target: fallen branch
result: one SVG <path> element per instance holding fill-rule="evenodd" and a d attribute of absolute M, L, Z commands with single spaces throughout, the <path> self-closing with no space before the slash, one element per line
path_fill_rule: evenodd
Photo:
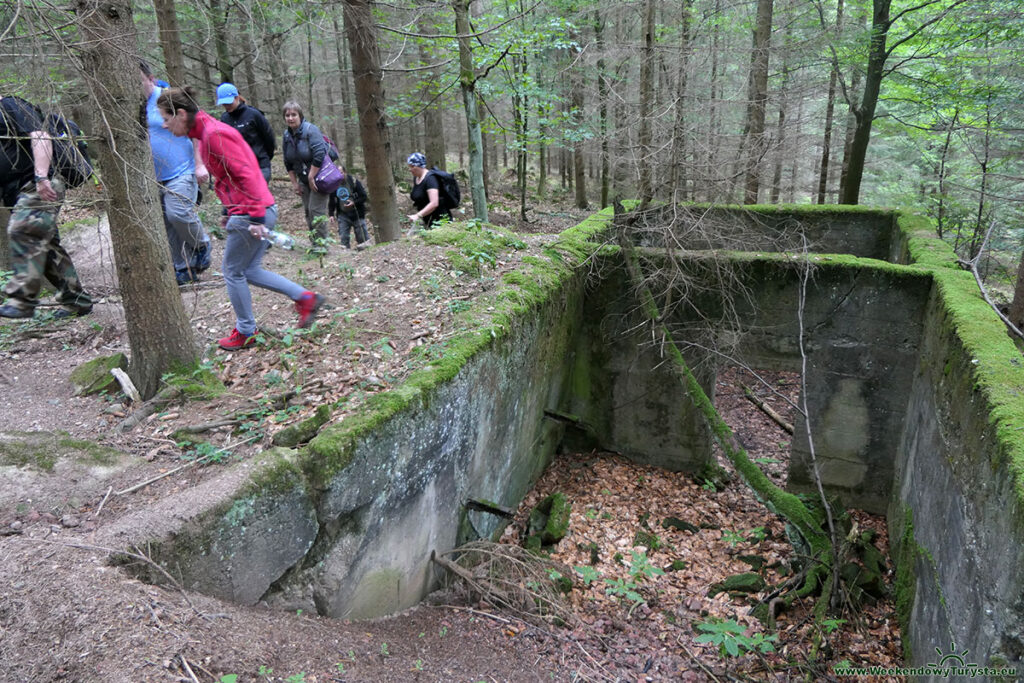
<path fill-rule="evenodd" d="M 986 232 L 985 236 L 977 254 L 974 258 L 968 261 L 961 259 L 957 261 L 961 266 L 969 269 L 974 277 L 981 293 L 984 299 L 1003 322 L 1018 338 L 1024 339 L 1024 333 L 1000 311 L 998 307 L 989 296 L 987 290 L 982 281 L 978 268 L 978 264 L 984 252 L 990 237 L 992 231 L 997 223 L 993 220 Z"/>
<path fill-rule="evenodd" d="M 183 391 L 180 387 L 168 386 L 163 389 L 148 401 L 143 404 L 134 412 L 115 427 L 115 431 L 122 432 L 131 430 L 156 411 L 163 405 L 179 398 L 183 395 Z"/>
<path fill-rule="evenodd" d="M 174 433 L 197 434 L 226 426 L 234 426 L 242 423 L 244 420 L 237 418 L 224 418 L 219 420 L 214 420 L 209 422 L 186 426 L 176 429 Z"/>
<path fill-rule="evenodd" d="M 100 514 L 105 504 L 113 491 L 113 487 L 111 486 L 102 500 L 95 513 L 93 517 L 98 517 Z"/>
<path fill-rule="evenodd" d="M 178 467 L 167 471 L 153 477 L 121 491 L 115 492 L 117 496 L 129 494 L 157 481 L 194 466 L 207 463 L 216 457 L 220 453 L 227 452 L 231 449 L 254 440 L 262 436 L 256 435 L 235 444 L 230 444 L 220 448 L 216 452 L 203 456 Z"/>
<path fill-rule="evenodd" d="M 788 433 L 792 435 L 794 432 L 794 426 L 788 422 L 776 411 L 764 401 L 756 396 L 753 392 L 751 388 L 744 384 L 741 384 L 745 397 L 760 409 Z"/>

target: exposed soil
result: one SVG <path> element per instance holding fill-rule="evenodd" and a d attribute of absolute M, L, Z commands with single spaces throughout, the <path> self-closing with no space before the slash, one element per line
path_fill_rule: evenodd
<path fill-rule="evenodd" d="M 59 474 L 24 465 L 0 487 L 0 681 L 230 681 L 233 673 L 242 681 L 399 681 L 703 680 L 740 675 L 752 678 L 827 677 L 830 663 L 885 664 L 899 660 L 899 643 L 890 603 L 879 601 L 826 636 L 814 663 L 810 658 L 812 624 L 803 605 L 779 617 L 777 652 L 729 659 L 696 639 L 695 625 L 714 617 L 737 620 L 752 637 L 764 629 L 748 615 L 748 602 L 724 593 L 708 598 L 708 585 L 749 569 L 738 556 L 759 554 L 776 567 L 764 571 L 775 582 L 790 555 L 779 520 L 767 516 L 741 484 L 711 487 L 689 476 L 632 465 L 611 454 L 569 454 L 556 459 L 521 508 L 504 541 L 518 541 L 531 505 L 548 493 L 561 490 L 573 503 L 570 532 L 551 556 L 576 578 L 567 603 L 577 618 L 570 627 L 538 626 L 457 591 L 435 595 L 433 602 L 388 619 L 356 623 L 233 605 L 209 597 L 141 583 L 106 562 L 111 549 L 94 546 L 105 525 L 177 490 L 191 488 L 268 445 L 275 432 L 310 415 L 320 403 L 337 405 L 331 421 L 344 420 L 368 395 L 394 387 L 415 367 L 444 352 L 445 340 L 465 324 L 465 302 L 490 292 L 503 273 L 586 213 L 562 208 L 542 216 L 520 249 L 503 249 L 476 274 L 456 273 L 444 248 L 410 238 L 358 252 L 332 245 L 323 259 L 304 254 L 301 208 L 279 181 L 271 187 L 281 202 L 281 226 L 299 239 L 300 251 L 270 251 L 266 265 L 327 296 L 330 305 L 312 330 L 297 333 L 289 300 L 254 289 L 255 310 L 266 339 L 259 347 L 232 354 L 216 349 L 216 339 L 229 333 L 234 319 L 217 275 L 180 290 L 208 364 L 229 390 L 218 396 L 164 405 L 123 433 L 115 428 L 139 409 L 116 395 L 75 397 L 68 376 L 72 368 L 94 357 L 128 349 L 108 235 L 89 209 L 68 209 L 63 219 L 80 221 L 63 238 L 87 289 L 98 299 L 92 316 L 57 322 L 41 308 L 34 321 L 0 321 L 0 423 L 4 432 L 63 430 L 75 438 L 95 440 L 130 455 L 120 465 Z M 719 406 L 755 457 L 769 458 L 765 468 L 778 482 L 784 479 L 788 435 L 743 397 L 732 372 L 720 377 Z M 171 471 L 212 451 L 199 445 L 181 446 L 177 429 L 234 420 L 193 436 L 218 448 L 214 463 Z M 685 566 L 641 582 L 628 572 L 640 556 L 659 569 L 680 560 Z M 641 603 L 607 593 L 613 581 L 637 583 Z M 879 530 L 879 548 L 886 551 L 884 521 L 855 513 L 861 527 Z M 769 382 L 791 397 L 797 388 L 793 376 L 770 376 Z M 697 533 L 661 527 L 666 516 L 696 524 Z M 658 548 L 636 543 L 637 530 L 648 530 L 659 538 Z M 170 475 L 130 493 L 115 494 L 162 473 Z M 584 573 L 571 567 L 591 567 L 598 577 L 585 586 Z M 787 412 L 778 397 L 765 397 L 779 412 Z M 499 206 L 493 220 L 512 223 Z M 593 565 L 588 543 L 596 546 L 597 560 Z M 222 243 L 215 241 L 215 265 Z"/>

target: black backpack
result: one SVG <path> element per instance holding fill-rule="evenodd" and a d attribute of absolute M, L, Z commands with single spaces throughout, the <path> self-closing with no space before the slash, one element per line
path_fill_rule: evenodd
<path fill-rule="evenodd" d="M 58 113 L 51 113 L 46 116 L 46 129 L 52 136 L 53 157 L 52 162 L 53 169 L 64 181 L 68 188 L 80 187 L 93 175 L 94 170 L 91 162 L 87 144 L 80 128 L 71 120 Z"/>
<path fill-rule="evenodd" d="M 461 193 L 459 185 L 454 175 L 438 168 L 435 166 L 430 169 L 430 173 L 434 174 L 439 179 L 440 193 L 445 200 L 443 204 L 444 208 L 453 209 L 459 206 L 461 199 Z"/>

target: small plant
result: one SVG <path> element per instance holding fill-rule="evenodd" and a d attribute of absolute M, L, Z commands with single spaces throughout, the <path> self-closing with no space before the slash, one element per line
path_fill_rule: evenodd
<path fill-rule="evenodd" d="M 286 683 L 305 683 L 305 672 L 301 672 L 290 676 L 285 679 Z"/>
<path fill-rule="evenodd" d="M 417 659 L 414 663 L 414 669 L 417 671 L 423 671 L 424 667 L 422 659 Z"/>
<path fill-rule="evenodd" d="M 636 582 L 626 579 L 606 579 L 607 587 L 605 591 L 607 595 L 615 596 L 633 603 L 634 607 L 641 604 L 645 601 L 638 591 L 639 586 Z"/>
<path fill-rule="evenodd" d="M 389 657 L 390 655 L 389 647 L 387 642 L 383 642 L 380 647 L 380 653 L 382 657 Z"/>
<path fill-rule="evenodd" d="M 585 511 L 585 515 L 588 519 L 593 520 L 598 518 L 599 514 L 597 510 L 593 508 L 589 508 Z"/>
<path fill-rule="evenodd" d="M 711 492 L 717 492 L 717 488 L 713 481 L 709 480 L 710 479 L 705 479 L 701 487 L 703 490 Z"/>
<path fill-rule="evenodd" d="M 268 667 L 264 665 L 260 665 L 257 673 L 261 676 L 269 676 L 273 674 L 273 668 Z"/>
<path fill-rule="evenodd" d="M 631 577 L 648 579 L 663 575 L 665 572 L 661 569 L 651 564 L 649 559 L 644 552 L 640 552 L 632 551 L 632 559 L 629 571 Z"/>
<path fill-rule="evenodd" d="M 220 677 L 219 683 L 237 683 L 238 678 L 238 674 L 227 674 Z"/>
<path fill-rule="evenodd" d="M 847 622 L 843 619 L 827 619 L 822 622 L 822 626 L 824 627 L 827 634 L 832 634 L 843 626 Z"/>
<path fill-rule="evenodd" d="M 730 530 L 722 530 L 722 540 L 728 543 L 731 547 L 735 547 L 740 543 L 744 542 L 746 539 L 742 532 L 738 532 Z"/>
<path fill-rule="evenodd" d="M 778 641 L 777 635 L 766 636 L 762 633 L 757 633 L 752 636 L 746 635 L 746 629 L 734 620 L 725 620 L 711 619 L 697 624 L 697 629 L 704 632 L 694 640 L 700 643 L 710 643 L 718 646 L 720 655 L 738 656 L 750 652 L 758 652 L 762 653 L 775 652 L 773 643 Z"/>
<path fill-rule="evenodd" d="M 576 566 L 574 568 L 583 581 L 585 586 L 590 586 L 592 582 L 600 578 L 600 573 L 592 567 L 588 566 Z"/>
<path fill-rule="evenodd" d="M 468 310 L 471 306 L 469 302 L 462 300 L 456 300 L 448 302 L 449 311 L 453 314 L 459 313 Z"/>
<path fill-rule="evenodd" d="M 447 634 L 449 630 L 447 626 L 442 626 L 439 631 L 439 636 L 440 638 L 444 638 Z"/>

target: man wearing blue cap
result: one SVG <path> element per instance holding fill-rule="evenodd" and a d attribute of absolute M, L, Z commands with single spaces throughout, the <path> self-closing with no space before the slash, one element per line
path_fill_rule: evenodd
<path fill-rule="evenodd" d="M 276 143 L 274 134 L 267 119 L 261 110 L 246 104 L 244 98 L 239 95 L 237 88 L 233 84 L 225 82 L 218 86 L 216 93 L 218 104 L 223 106 L 225 112 L 221 117 L 221 121 L 236 128 L 254 152 L 265 180 L 269 182 L 271 175 L 271 161 L 276 150 Z"/>

